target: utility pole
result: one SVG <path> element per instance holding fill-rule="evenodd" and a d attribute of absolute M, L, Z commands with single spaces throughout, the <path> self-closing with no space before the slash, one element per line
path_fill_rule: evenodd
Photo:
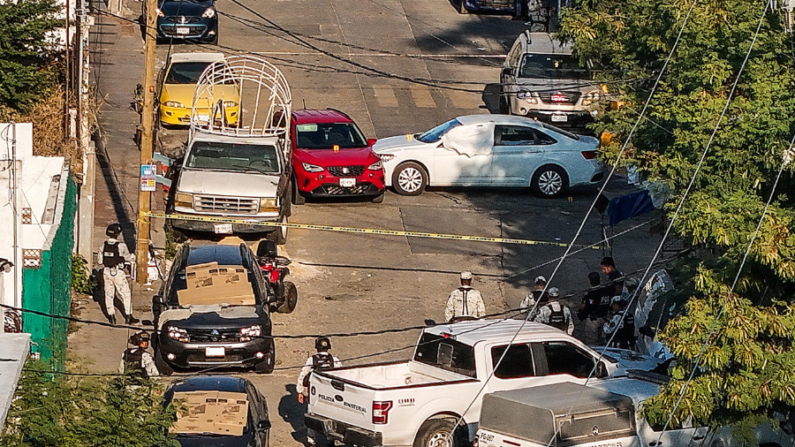
<path fill-rule="evenodd" d="M 145 71 L 142 122 L 142 131 L 140 143 L 141 166 L 151 164 L 153 156 L 154 97 L 155 87 L 155 61 L 156 39 L 156 16 L 157 0 L 146 0 L 145 7 L 145 60 L 144 67 Z M 151 192 L 139 190 L 139 200 L 137 224 L 136 273 L 137 282 L 141 284 L 145 283 L 147 279 L 148 254 L 150 237 L 150 219 L 148 215 L 150 208 Z"/>

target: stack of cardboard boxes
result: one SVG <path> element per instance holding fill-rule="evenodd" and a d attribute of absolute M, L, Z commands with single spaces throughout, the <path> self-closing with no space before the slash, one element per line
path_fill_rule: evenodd
<path fill-rule="evenodd" d="M 181 434 L 197 434 L 208 433 L 232 436 L 241 436 L 246 425 L 248 410 L 248 403 L 246 393 L 241 393 L 214 391 L 175 392 L 174 400 L 180 410 L 177 416 L 177 420 L 170 430 L 174 433 Z"/>
<path fill-rule="evenodd" d="M 255 299 L 252 286 L 248 280 L 248 273 L 245 268 L 238 266 L 219 266 L 217 262 L 193 265 L 186 268 L 186 277 L 187 289 L 178 291 L 178 298 L 181 306 L 198 305 L 226 304 L 233 305 L 255 305 Z"/>

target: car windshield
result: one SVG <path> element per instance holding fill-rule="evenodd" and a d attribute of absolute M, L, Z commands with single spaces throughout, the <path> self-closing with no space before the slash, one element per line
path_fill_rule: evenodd
<path fill-rule="evenodd" d="M 442 137 L 445 134 L 451 129 L 455 127 L 462 125 L 457 119 L 453 119 L 438 126 L 416 137 L 420 141 L 427 143 L 433 143 L 439 141 Z"/>
<path fill-rule="evenodd" d="M 579 136 L 568 131 L 562 129 L 553 125 L 545 123 L 542 122 L 541 125 L 546 129 L 548 129 L 562 135 L 575 140 L 579 140 L 580 138 Z"/>
<path fill-rule="evenodd" d="M 521 78 L 567 79 L 589 79 L 589 70 L 580 67 L 577 59 L 570 55 L 544 54 L 525 54 L 520 65 L 519 76 Z"/>
<path fill-rule="evenodd" d="M 201 74 L 210 64 L 210 62 L 182 62 L 180 63 L 173 63 L 170 68 L 165 80 L 165 84 L 196 84 Z"/>
<path fill-rule="evenodd" d="M 296 125 L 296 144 L 298 148 L 305 149 L 332 149 L 336 146 L 342 149 L 367 147 L 367 142 L 356 125 L 352 123 L 305 123 Z"/>
<path fill-rule="evenodd" d="M 206 169 L 239 172 L 254 172 L 266 174 L 277 174 L 281 171 L 276 147 L 269 145 L 237 144 L 201 141 L 195 143 L 187 155 L 184 167 L 191 169 Z"/>
<path fill-rule="evenodd" d="M 424 333 L 421 337 L 415 352 L 414 361 L 430 365 L 460 374 L 472 377 L 476 377 L 474 351 L 473 347 L 442 336 L 428 333 Z"/>

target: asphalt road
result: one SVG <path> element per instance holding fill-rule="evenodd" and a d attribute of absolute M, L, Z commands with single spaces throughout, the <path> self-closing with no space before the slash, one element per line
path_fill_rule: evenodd
<path fill-rule="evenodd" d="M 446 0 L 218 0 L 220 50 L 252 52 L 267 58 L 282 69 L 290 83 L 295 107 L 342 109 L 351 116 L 371 139 L 421 131 L 459 115 L 497 112 L 494 94 L 502 56 L 525 26 L 505 15 L 459 15 Z M 536 275 L 550 275 L 564 247 L 525 246 L 291 230 L 284 249 L 294 262 L 290 269 L 300 295 L 298 307 L 291 315 L 274 315 L 274 334 L 312 334 L 345 333 L 422 325 L 425 318 L 442 320 L 447 294 L 458 285 L 458 271 L 473 270 L 490 314 L 517 307 Z M 556 200 L 539 199 L 526 190 L 433 189 L 416 198 L 387 193 L 384 203 L 334 201 L 314 202 L 295 208 L 291 222 L 519 238 L 566 243 L 571 240 L 596 194 L 596 189 L 578 190 Z M 126 224 L 128 243 L 132 242 L 139 156 L 132 139 L 138 116 L 127 107 L 136 83 L 142 82 L 142 43 L 133 24 L 103 15 L 92 31 L 94 73 L 98 97 L 106 101 L 98 116 L 101 127 L 101 172 L 97 203 L 97 232 L 116 219 Z M 302 411 L 294 396 L 295 377 L 314 344 L 312 339 L 277 340 L 277 371 L 268 377 L 245 373 L 267 397 L 274 423 L 272 445 L 297 445 L 303 438 Z M 409 358 L 417 329 L 396 334 L 332 338 L 333 352 L 348 364 Z M 578 301 L 589 271 L 598 271 L 603 251 L 586 249 L 567 258 L 551 283 Z M 649 235 L 649 223 L 616 239 L 613 254 L 624 273 L 645 267 L 659 238 Z M 578 243 L 587 245 L 603 238 L 601 216 L 594 214 L 586 223 Z M 178 149 L 187 137 L 184 130 L 163 130 L 160 136 L 166 150 Z M 211 46 L 165 45 L 157 50 L 161 64 L 169 52 L 210 51 Z M 612 196 L 630 191 L 624 179 L 616 179 L 608 190 Z M 125 2 L 127 18 L 137 17 L 141 2 Z M 150 291 L 136 293 L 135 308 L 145 309 Z M 615 234 L 645 222 L 641 217 L 613 228 Z M 82 338 L 90 338 L 91 327 L 84 327 Z M 76 352 L 90 358 L 93 352 Z"/>

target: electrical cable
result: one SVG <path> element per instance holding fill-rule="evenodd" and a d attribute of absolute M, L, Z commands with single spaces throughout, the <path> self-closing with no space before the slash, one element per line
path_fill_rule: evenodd
<path fill-rule="evenodd" d="M 657 258 L 661 252 L 665 242 L 696 180 L 704 161 L 727 110 L 732 100 L 737 86 L 755 44 L 771 0 L 768 0 L 744 60 L 736 76 L 721 113 L 686 189 L 681 198 L 665 232 L 663 237 L 654 254 L 639 283 L 643 283 Z M 579 394 L 565 415 L 564 419 L 570 415 L 579 399 L 596 370 L 598 363 L 596 363 L 583 384 Z M 619 332 L 618 328 L 622 327 L 627 314 L 626 310 L 621 315 L 619 322 L 606 344 L 606 346 L 600 354 L 600 360 Z M 640 287 L 634 292 L 625 309 L 631 309 L 638 295 Z M 556 426 L 555 432 L 546 446 L 551 447 L 561 428 Z M 698 0 L 694 0 L 686 18 L 687 19 L 695 6 Z"/>
<path fill-rule="evenodd" d="M 724 302 L 719 312 L 712 323 L 710 330 L 700 351 L 696 358 L 696 361 L 684 385 L 681 390 L 676 402 L 665 423 L 658 439 L 658 445 L 663 434 L 671 422 L 675 413 L 682 401 L 685 393 L 695 374 L 698 369 L 706 349 L 708 348 L 717 329 L 717 325 L 726 309 L 737 284 L 745 264 L 763 223 L 769 207 L 772 201 L 780 179 L 784 169 L 788 166 L 791 161 L 791 152 L 795 143 L 795 134 L 788 148 L 785 152 L 785 157 L 779 170 L 768 199 L 764 208 L 762 214 L 742 259 L 737 272 Z"/>
<path fill-rule="evenodd" d="M 549 286 L 563 263 L 570 253 L 581 233 L 587 221 L 594 209 L 599 198 L 603 193 L 618 167 L 620 161 L 634 133 L 644 116 L 646 111 L 666 69 L 680 41 L 691 14 L 698 0 L 693 1 L 685 17 L 676 39 L 661 69 L 638 118 L 616 157 L 611 170 L 583 219 L 574 237 L 555 267 L 541 294 L 546 293 Z M 514 335 L 496 363 L 480 389 L 471 402 L 457 419 L 450 434 L 453 434 L 460 425 L 468 411 L 478 400 L 506 356 L 510 347 L 518 336 L 527 320 L 536 310 L 541 300 L 536 300 L 531 311 L 527 313 L 527 317 Z M 596 371 L 599 360 L 596 361 L 589 377 Z M 554 440 L 557 433 L 557 428 L 556 433 L 550 441 Z M 604 353 L 604 350 L 600 355 L 600 360 Z"/>

